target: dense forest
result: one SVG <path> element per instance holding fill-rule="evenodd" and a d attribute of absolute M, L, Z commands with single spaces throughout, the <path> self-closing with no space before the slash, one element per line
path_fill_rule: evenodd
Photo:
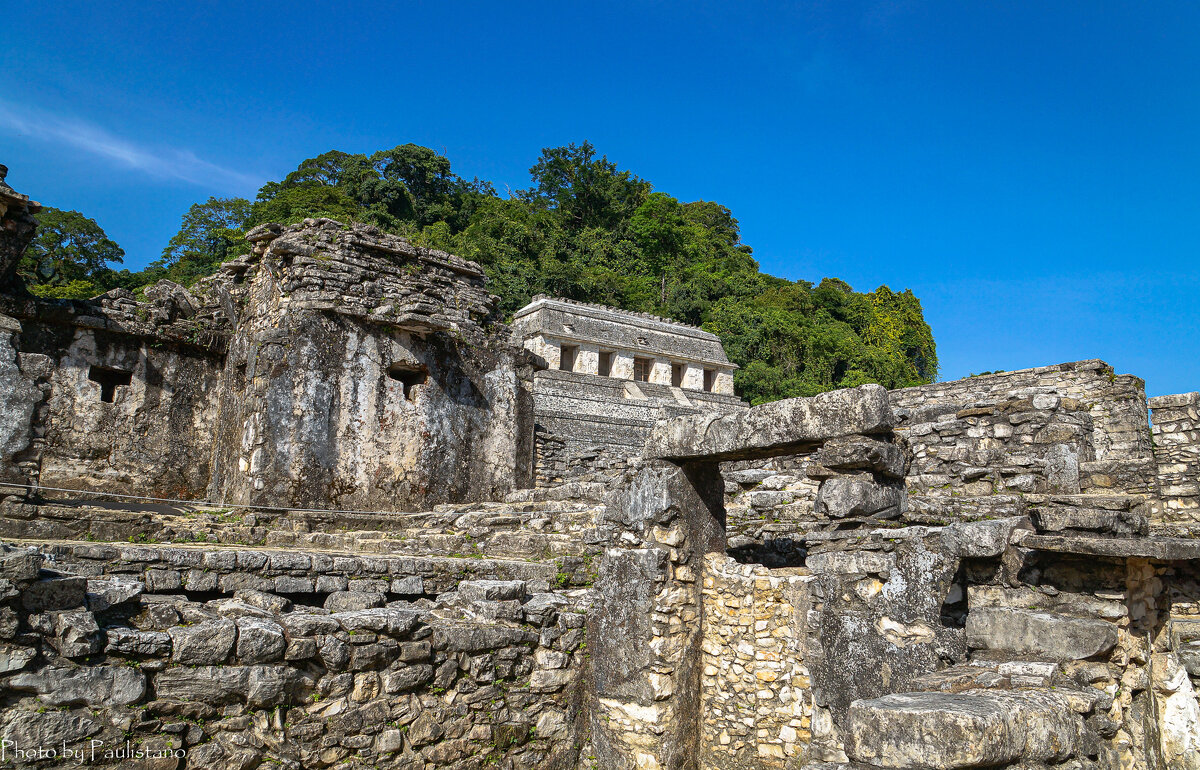
<path fill-rule="evenodd" d="M 40 230 L 20 270 L 31 292 L 44 297 L 87 298 L 119 286 L 135 290 L 164 278 L 187 285 L 217 269 L 221 263 L 247 251 L 244 231 L 264 222 L 292 223 L 314 216 L 367 223 L 481 263 L 507 316 L 540 293 L 654 313 L 708 329 L 721 337 L 730 359 L 741 366 L 735 378 L 739 394 L 755 403 L 877 381 L 890 388 L 931 382 L 937 375 L 936 347 L 917 297 L 882 286 L 869 293 L 854 292 L 846 282 L 828 277 L 818 284 L 780 279 L 760 272 L 750 247 L 741 242 L 738 223 L 727 207 L 708 201 L 682 202 L 601 156 L 588 143 L 545 149 L 531 170 L 531 186 L 501 198 L 489 182 L 456 176 L 448 159 L 425 147 L 408 144 L 366 155 L 332 151 L 305 161 L 281 181 L 265 184 L 255 200 L 210 198 L 191 207 L 159 259 L 140 272 L 115 269 L 124 253 L 95 222 L 76 212 L 47 208 L 39 216 Z"/>

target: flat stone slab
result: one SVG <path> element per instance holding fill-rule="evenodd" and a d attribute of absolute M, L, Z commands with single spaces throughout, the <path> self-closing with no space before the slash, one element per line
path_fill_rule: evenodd
<path fill-rule="evenodd" d="M 1052 552 L 1124 558 L 1132 557 L 1165 560 L 1191 560 L 1200 559 L 1200 540 L 1184 538 L 1158 537 L 1105 537 L 1042 535 L 1031 535 L 1024 538 L 1021 544 L 1023 547 Z"/>
<path fill-rule="evenodd" d="M 1115 646 L 1118 640 L 1117 625 L 1099 619 L 1074 617 L 1052 613 L 1012 608 L 980 607 L 971 609 L 967 615 L 965 628 L 967 644 L 971 648 L 1003 651 L 1019 655 L 1043 656 L 1055 660 L 1081 660 L 1107 652 Z"/>
<path fill-rule="evenodd" d="M 946 770 L 1003 765 L 1020 760 L 1060 762 L 1073 754 L 1080 738 L 1081 723 L 1063 698 L 1044 691 L 1002 692 L 973 690 L 959 694 L 939 693 L 902 693 L 852 703 L 847 718 L 848 753 L 852 759 L 875 767 L 918 770 Z"/>
<path fill-rule="evenodd" d="M 717 461 L 758 458 L 814 448 L 833 438 L 861 434 L 870 435 L 890 432 L 895 422 L 885 388 L 872 384 L 856 388 L 833 391 L 808 398 L 787 399 L 757 406 L 745 411 L 721 415 L 709 414 L 690 415 L 657 422 L 647 441 L 644 454 L 648 458 L 678 461 L 703 459 Z"/>

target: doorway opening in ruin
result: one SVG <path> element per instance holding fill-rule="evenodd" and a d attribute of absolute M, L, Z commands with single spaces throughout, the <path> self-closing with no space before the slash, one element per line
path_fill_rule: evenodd
<path fill-rule="evenodd" d="M 633 367 L 633 380 L 640 382 L 649 382 L 652 363 L 652 359 L 635 357 Z"/>
<path fill-rule="evenodd" d="M 563 371 L 574 371 L 575 365 L 578 352 L 578 346 L 568 345 L 562 345 L 561 348 L 559 369 Z"/>
<path fill-rule="evenodd" d="M 671 378 L 671 383 L 673 387 L 682 387 L 684 375 L 686 369 L 686 365 L 681 363 L 672 363 Z"/>
<path fill-rule="evenodd" d="M 107 403 L 114 403 L 117 387 L 131 385 L 132 372 L 115 368 L 99 366 L 93 366 L 89 368 L 88 379 L 99 384 L 101 388 L 100 395 L 100 401 Z"/>
<path fill-rule="evenodd" d="M 703 373 L 703 390 L 706 392 L 712 392 L 715 386 L 716 370 L 712 369 L 705 369 Z"/>
<path fill-rule="evenodd" d="M 414 388 L 427 382 L 427 372 L 424 368 L 412 364 L 396 363 L 389 367 L 388 376 L 392 379 L 398 381 L 402 384 L 404 398 L 409 401 L 413 401 L 415 397 Z"/>
<path fill-rule="evenodd" d="M 613 351 L 600 351 L 598 361 L 598 376 L 611 376 L 612 361 L 614 353 Z"/>

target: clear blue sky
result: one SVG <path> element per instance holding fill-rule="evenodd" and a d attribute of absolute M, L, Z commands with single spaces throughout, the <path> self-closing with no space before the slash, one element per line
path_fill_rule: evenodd
<path fill-rule="evenodd" d="M 1150 395 L 1200 389 L 1198 244 L 1200 239 L 1200 4 L 1170 2 L 959 2 L 667 3 L 624 3 L 121 3 L 9 3 L 0 23 L 0 162 L 10 166 L 9 183 L 45 203 L 86 213 L 126 249 L 132 269 L 157 257 L 189 204 L 210 195 L 252 197 L 258 186 L 327 149 L 367 152 L 411 141 L 445 152 L 458 173 L 520 189 L 541 148 L 589 139 L 610 158 L 678 198 L 716 200 L 731 207 L 764 270 L 791 279 L 844 278 L 859 290 L 911 288 L 921 299 L 937 340 L 943 378 L 1097 357 L 1145 378 Z"/>

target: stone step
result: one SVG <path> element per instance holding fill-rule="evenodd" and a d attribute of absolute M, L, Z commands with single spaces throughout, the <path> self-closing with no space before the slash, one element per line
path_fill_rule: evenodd
<path fill-rule="evenodd" d="M 847 753 L 851 759 L 875 767 L 902 770 L 953 770 L 960 768 L 1001 766 L 1017 761 L 1058 763 L 1075 756 L 1084 735 L 1083 720 L 1066 697 L 1050 690 L 1034 689 L 1017 691 L 969 690 L 956 693 L 936 692 L 911 692 L 852 702 L 846 718 Z"/>
<path fill-rule="evenodd" d="M 599 546 L 589 546 L 576 535 L 510 530 L 486 532 L 480 534 L 432 532 L 418 529 L 409 529 L 393 532 L 373 531 L 351 532 L 310 532 L 272 531 L 267 534 L 265 546 L 279 548 L 310 547 L 359 553 L 433 555 L 499 558 L 551 558 L 561 556 L 588 556 L 598 552 Z"/>
<path fill-rule="evenodd" d="M 542 561 L 508 559 L 429 556 L 365 555 L 338 550 L 195 545 L 122 544 L 64 541 L 5 540 L 19 545 L 35 547 L 57 568 L 85 576 L 132 575 L 145 581 L 148 593 L 214 592 L 231 593 L 242 588 L 294 595 L 351 592 L 404 596 L 435 595 L 451 591 L 463 580 L 522 580 L 534 586 L 589 585 L 594 578 L 591 561 L 574 555 Z"/>
<path fill-rule="evenodd" d="M 444 506 L 433 512 L 401 513 L 268 512 L 169 505 L 150 506 L 83 503 L 8 504 L 0 507 L 0 538 L 20 538 L 49 540 L 90 540 L 114 542 L 144 540 L 181 543 L 195 542 L 264 545 L 270 532 L 280 531 L 337 533 L 351 531 L 375 532 L 407 538 L 438 533 L 479 539 L 503 532 L 577 534 L 594 527 L 602 509 L 592 504 L 568 501 L 538 501 L 513 504 L 492 503 Z M 538 557 L 540 551 L 520 555 Z"/>
<path fill-rule="evenodd" d="M 985 606 L 971 608 L 966 617 L 965 633 L 968 647 L 1020 656 L 1063 661 L 1081 660 L 1098 656 L 1110 651 L 1118 642 L 1118 628 L 1115 624 L 1095 618 L 1077 617 L 1035 610 Z"/>

